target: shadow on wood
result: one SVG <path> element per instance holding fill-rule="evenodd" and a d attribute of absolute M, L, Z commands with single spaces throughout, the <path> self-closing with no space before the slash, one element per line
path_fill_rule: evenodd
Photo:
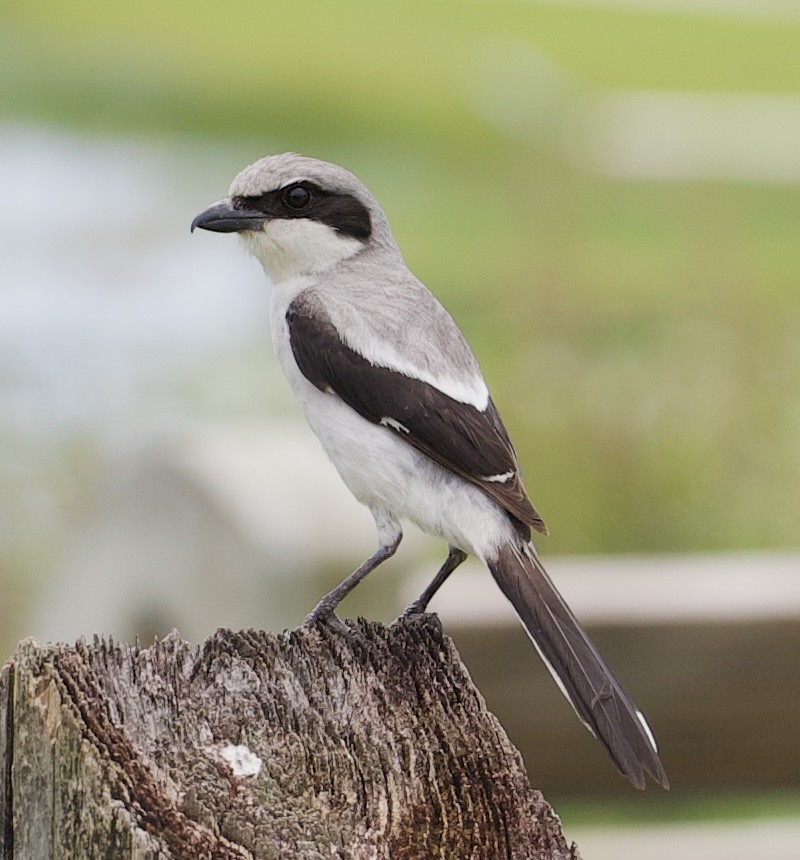
<path fill-rule="evenodd" d="M 577 860 L 577 850 L 565 843 L 557 817 L 538 791 L 531 788 L 520 757 L 476 690 L 454 648 L 433 616 L 385 626 L 359 621 L 350 640 L 321 630 L 302 629 L 281 634 L 220 630 L 199 648 L 173 635 L 146 649 L 97 639 L 72 646 L 23 642 L 0 676 L 0 857 L 4 860 L 112 858 L 123 860 L 322 858 L 441 858 Z"/>

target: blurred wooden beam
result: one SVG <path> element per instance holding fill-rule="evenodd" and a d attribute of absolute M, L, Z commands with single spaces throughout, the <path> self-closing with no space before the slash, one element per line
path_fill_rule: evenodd
<path fill-rule="evenodd" d="M 655 734 L 672 785 L 671 800 L 690 792 L 793 792 L 800 783 L 800 733 L 796 729 L 800 707 L 800 553 L 794 550 L 660 555 L 544 558 L 553 578 L 613 670 L 644 713 Z M 601 749 L 579 723 L 539 659 L 511 609 L 487 571 L 479 563 L 466 562 L 431 603 L 490 707 L 523 755 L 534 782 L 550 797 L 624 797 L 627 804 L 647 806 L 653 795 L 632 795 L 627 784 L 609 765 Z M 407 586 L 401 600 L 410 602 L 431 578 L 432 563 Z"/>

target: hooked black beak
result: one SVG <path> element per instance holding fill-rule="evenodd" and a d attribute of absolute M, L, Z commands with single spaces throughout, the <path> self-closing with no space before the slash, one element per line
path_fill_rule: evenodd
<path fill-rule="evenodd" d="M 191 232 L 198 228 L 216 232 L 227 233 L 245 231 L 256 231 L 260 230 L 266 218 L 265 214 L 257 210 L 245 208 L 236 208 L 231 199 L 225 199 L 213 205 L 195 217 L 191 225 Z"/>

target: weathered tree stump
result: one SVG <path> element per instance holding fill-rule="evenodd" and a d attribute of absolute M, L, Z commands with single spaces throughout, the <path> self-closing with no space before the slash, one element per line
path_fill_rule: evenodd
<path fill-rule="evenodd" d="M 321 858 L 450 858 L 483 860 L 579 857 L 565 842 L 556 816 L 538 791 L 531 788 L 520 757 L 493 715 L 488 713 L 456 652 L 433 617 L 385 626 L 358 621 L 350 639 L 323 631 L 302 629 L 282 634 L 220 630 L 199 648 L 172 635 L 146 649 L 97 639 L 72 646 L 23 642 L 0 676 L 0 859 L 5 860 L 129 860 Z"/>

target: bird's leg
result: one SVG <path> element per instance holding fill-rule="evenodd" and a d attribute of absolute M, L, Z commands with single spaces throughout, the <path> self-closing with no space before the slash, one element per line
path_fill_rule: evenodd
<path fill-rule="evenodd" d="M 378 550 L 343 581 L 321 599 L 307 617 L 305 622 L 306 626 L 312 626 L 319 623 L 327 623 L 334 627 L 345 627 L 336 619 L 335 612 L 338 605 L 367 575 L 395 553 L 400 543 L 403 534 L 399 534 L 392 543 L 380 546 Z"/>
<path fill-rule="evenodd" d="M 447 558 L 431 582 L 418 599 L 408 606 L 404 613 L 405 616 L 424 613 L 427 609 L 429 602 L 454 570 L 467 559 L 467 554 L 461 550 L 451 546 Z"/>

